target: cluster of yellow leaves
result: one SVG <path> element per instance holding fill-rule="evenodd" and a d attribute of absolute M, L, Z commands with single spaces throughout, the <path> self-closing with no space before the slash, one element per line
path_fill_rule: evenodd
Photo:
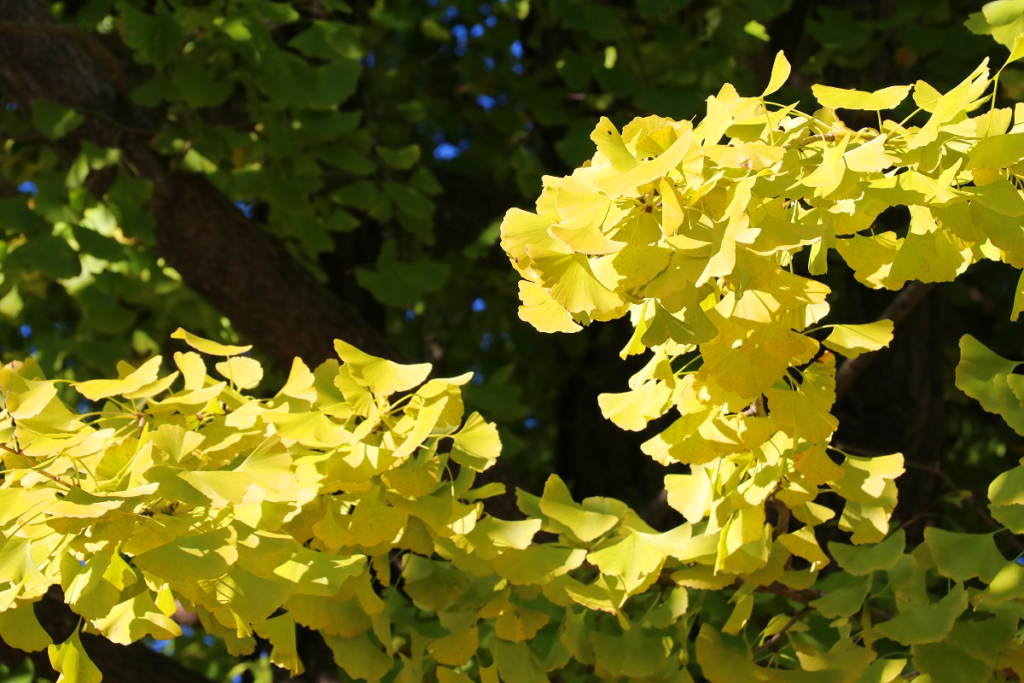
<path fill-rule="evenodd" d="M 430 380 L 430 365 L 397 365 L 337 341 L 337 357 L 312 370 L 297 359 L 283 387 L 269 399 L 251 396 L 263 372 L 244 347 L 226 346 L 179 331 L 173 335 L 195 350 L 173 354 L 174 371 L 165 374 L 160 357 L 135 367 L 122 362 L 118 378 L 74 383 L 74 391 L 99 404 L 95 413 L 79 414 L 67 409 L 60 380 L 47 380 L 32 359 L 0 368 L 0 441 L 4 467 L 0 490 L 0 638 L 27 651 L 49 647 L 52 663 L 68 682 L 96 683 L 100 676 L 77 634 L 55 645 L 36 619 L 33 604 L 56 585 L 87 631 L 126 646 L 147 637 L 162 640 L 182 635 L 172 617 L 179 608 L 196 612 L 204 630 L 222 638 L 233 655 L 251 652 L 258 636 L 271 644 L 270 661 L 297 673 L 303 670 L 296 643 L 297 625 L 319 631 L 348 675 L 356 680 L 463 681 L 471 674 L 484 681 L 547 681 L 547 671 L 580 666 L 605 679 L 689 680 L 684 625 L 691 619 L 687 588 L 680 584 L 662 594 L 660 579 L 706 559 L 707 547 L 693 543 L 690 523 L 658 533 L 622 502 L 601 497 L 575 501 L 564 482 L 552 475 L 540 497 L 518 491 L 522 519 L 502 520 L 484 513 L 482 500 L 505 491 L 499 483 L 474 487 L 475 476 L 495 463 L 501 448 L 496 429 L 476 413 L 465 417 L 460 388 L 472 375 Z M 643 624 L 634 622 L 623 607 L 634 596 L 654 600 Z M 543 531 L 556 540 L 534 540 Z"/>
<path fill-rule="evenodd" d="M 496 429 L 475 413 L 464 419 L 460 388 L 472 375 L 427 381 L 430 365 L 403 366 L 367 355 L 340 341 L 336 346 L 340 358 L 311 370 L 297 358 L 284 387 L 270 399 L 258 399 L 244 393 L 261 382 L 263 371 L 242 347 L 220 345 L 180 330 L 174 335 L 196 350 L 173 354 L 176 371 L 163 375 L 159 356 L 136 368 L 122 362 L 118 378 L 75 383 L 76 392 L 103 405 L 95 415 L 73 414 L 60 399 L 58 382 L 45 379 L 32 359 L 0 369 L 0 389 L 6 402 L 0 426 L 4 468 L 0 499 L 0 635 L 7 642 L 32 651 L 51 645 L 31 606 L 56 584 L 70 608 L 84 619 L 86 629 L 123 645 L 148 637 L 167 640 L 182 633 L 171 617 L 180 606 L 196 612 L 205 630 L 223 638 L 232 653 L 251 652 L 257 635 L 272 643 L 271 661 L 298 673 L 302 668 L 295 646 L 296 623 L 321 631 L 350 675 L 376 681 L 390 670 L 397 645 L 379 588 L 392 584 L 392 561 L 400 550 L 429 557 L 444 545 L 457 549 L 483 518 L 481 499 L 496 492 L 490 487 L 472 489 L 475 474 L 491 466 L 501 451 Z M 68 680 L 89 680 L 81 663 L 88 661 L 77 635 L 61 646 L 51 646 L 51 659 Z M 401 577 L 411 583 L 416 561 L 407 559 Z M 211 368 L 203 354 L 219 357 Z"/>
<path fill-rule="evenodd" d="M 790 67 L 780 52 L 769 88 L 758 98 L 741 97 L 730 85 L 708 100 L 708 116 L 696 125 L 655 117 L 636 119 L 620 132 L 605 118 L 593 132 L 597 154 L 568 178 L 547 178 L 535 213 L 511 209 L 502 226 L 502 243 L 523 278 L 521 317 L 543 331 L 574 331 L 593 321 L 629 316 L 635 331 L 622 356 L 653 351 L 649 364 L 631 379 L 628 392 L 601 396 L 602 412 L 623 429 L 638 430 L 674 409 L 680 417 L 642 450 L 662 464 L 686 463 L 692 473 L 668 477 L 669 499 L 716 549 L 714 571 L 746 575 L 797 554 L 817 570 L 828 561 L 808 530 L 798 539 L 786 530 L 773 540 L 764 507 L 770 499 L 784 505 L 809 529 L 829 518 L 813 501 L 821 486 L 830 486 L 850 501 L 839 524 L 853 532 L 856 543 L 883 539 L 895 501 L 893 478 L 900 473 L 899 456 L 877 476 L 888 482 L 878 493 L 839 483 L 847 471 L 867 466 L 846 457 L 838 465 L 826 450 L 837 423 L 830 411 L 835 398 L 834 359 L 808 331 L 828 314 L 828 286 L 793 272 L 794 256 L 810 246 L 811 273 L 824 271 L 828 249 L 861 254 L 876 237 L 863 234 L 887 206 L 911 204 L 906 195 L 884 187 L 893 180 L 949 175 L 942 164 L 962 165 L 941 152 L 952 139 L 944 125 L 928 149 L 918 133 L 890 121 L 879 130 L 849 130 L 836 115 L 835 108 L 891 108 L 908 96 L 910 86 L 869 93 L 818 87 L 815 91 L 824 108 L 811 117 L 791 107 L 771 107 L 764 99 L 783 84 Z M 895 245 L 884 270 L 876 263 L 870 273 L 873 286 L 900 287 L 909 277 L 930 279 L 915 263 L 937 266 L 909 237 Z M 885 346 L 892 337 L 890 321 L 833 327 L 823 345 L 850 357 Z M 924 218 L 932 204 L 947 206 L 957 193 L 950 177 L 940 190 L 932 180 L 928 205 L 911 209 Z M 962 87 L 980 97 L 989 80 L 981 68 Z M 889 276 L 897 254 L 909 264 L 902 280 Z M 975 256 L 962 244 L 967 257 L 942 276 L 950 279 Z M 949 236 L 932 221 L 930 234 Z"/>
<path fill-rule="evenodd" d="M 691 651 L 707 681 L 889 683 L 907 675 L 919 681 L 985 683 L 1004 668 L 1024 677 L 1024 641 L 1017 635 L 1024 596 L 1024 567 L 1004 559 L 992 536 L 928 530 L 923 544 L 908 554 L 902 532 L 888 533 L 902 456 L 857 457 L 833 451 L 836 352 L 850 359 L 889 344 L 893 324 L 826 325 L 828 287 L 796 273 L 795 260 L 806 248 L 809 275 L 822 274 L 833 250 L 868 287 L 900 288 L 907 280 L 947 281 L 981 258 L 1024 266 L 1024 165 L 1024 109 L 977 112 L 990 95 L 985 64 L 945 95 L 922 82 L 867 93 L 815 86 L 821 109 L 810 115 L 766 100 L 788 77 L 789 65 L 780 53 L 768 88 L 757 98 L 741 97 L 730 85 L 708 100 L 708 117 L 696 125 L 655 117 L 637 119 L 620 131 L 603 119 L 594 131 L 595 157 L 567 178 L 547 178 L 535 214 L 512 209 L 502 225 L 502 243 L 521 275 L 522 317 L 540 330 L 573 332 L 590 323 L 629 316 L 635 332 L 621 355 L 651 354 L 624 393 L 601 396 L 603 414 L 624 429 L 638 430 L 673 411 L 677 417 L 642 449 L 661 464 L 684 463 L 690 470 L 665 478 L 668 501 L 686 520 L 668 531 L 655 530 L 620 500 L 594 497 L 578 501 L 554 474 L 540 496 L 516 492 L 521 519 L 503 520 L 485 513 L 482 500 L 505 492 L 502 484 L 473 485 L 501 454 L 497 430 L 476 413 L 466 416 L 460 389 L 471 376 L 430 380 L 430 365 L 398 365 L 337 341 L 337 358 L 312 369 L 296 359 L 285 384 L 272 398 L 255 397 L 264 372 L 245 347 L 214 343 L 180 330 L 173 335 L 194 350 L 173 354 L 174 371 L 165 374 L 162 358 L 120 366 L 118 378 L 75 383 L 73 389 L 100 407 L 95 414 L 72 413 L 60 381 L 46 379 L 32 360 L 0 368 L 2 475 L 0 482 L 0 637 L 16 648 L 49 651 L 52 664 L 70 682 L 101 680 L 77 633 L 55 645 L 36 620 L 33 604 L 55 585 L 87 630 L 121 644 L 180 636 L 174 613 L 187 608 L 236 655 L 269 641 L 271 661 L 298 674 L 297 625 L 320 631 L 348 676 L 356 680 L 540 683 L 554 670 L 601 680 L 691 683 Z M 1008 362 L 966 337 L 957 385 L 1024 434 L 1024 386 Z M 992 515 L 1014 532 L 1024 531 L 1024 467 L 997 478 L 990 491 Z M 836 514 L 816 499 L 825 491 L 843 499 L 838 525 L 852 543 L 819 544 L 815 531 Z M 754 609 L 766 591 L 793 597 L 806 608 L 760 623 Z M 873 230 L 877 216 L 899 205 L 910 208 L 907 236 Z M 836 115 L 839 109 L 878 110 L 879 128 L 851 130 Z M 918 127 L 880 117 L 911 96 L 926 120 Z M 944 578 L 941 597 L 929 588 L 934 575 Z M 886 657 L 896 643 L 912 660 Z M 788 654 L 775 657 L 783 636 Z"/>
<path fill-rule="evenodd" d="M 637 118 L 620 130 L 603 118 L 592 134 L 597 153 L 568 177 L 546 177 L 534 213 L 512 208 L 502 222 L 501 243 L 520 276 L 521 318 L 543 332 L 575 332 L 590 324 L 629 316 L 634 332 L 621 357 L 650 352 L 648 364 L 630 380 L 628 391 L 599 397 L 603 414 L 623 429 L 638 431 L 673 411 L 677 419 L 642 446 L 645 453 L 663 465 L 686 463 L 690 473 L 665 476 L 668 501 L 693 526 L 684 559 L 692 565 L 671 575 L 678 585 L 718 589 L 741 580 L 724 633 L 737 635 L 751 616 L 755 588 L 778 582 L 792 589 L 808 588 L 833 557 L 816 540 L 815 529 L 835 515 L 815 499 L 826 490 L 846 500 L 838 525 L 856 546 L 885 540 L 903 466 L 901 454 L 862 459 L 832 449 L 835 358 L 825 347 L 849 359 L 888 345 L 894 328 L 889 320 L 859 325 L 820 325 L 829 312 L 829 288 L 812 278 L 825 273 L 832 253 L 844 261 L 866 287 L 899 290 L 907 281 L 948 282 L 984 258 L 1024 268 L 1024 107 L 996 109 L 987 61 L 946 94 L 923 82 L 868 92 L 813 86 L 820 108 L 809 113 L 768 101 L 789 76 L 789 64 L 779 52 L 768 88 L 758 97 L 742 97 L 728 84 L 707 101 L 707 116 L 696 124 L 655 117 Z M 937 567 L 932 558 L 903 556 L 891 581 L 903 581 L 915 606 L 872 631 L 869 618 L 861 625 L 866 639 L 884 637 L 929 651 L 914 656 L 921 672 L 960 657 L 988 680 L 997 659 L 1014 650 L 1006 638 L 982 654 L 927 650 L 948 635 L 969 601 L 961 586 L 939 608 L 924 593 L 924 573 Z M 698 659 L 709 681 L 800 681 L 731 654 L 714 629 L 706 628 L 698 641 Z M 814 653 L 796 648 L 806 671 L 846 669 L 836 680 L 855 680 L 871 664 L 870 680 L 892 681 L 904 668 L 872 664 L 871 650 L 852 646 L 849 623 L 839 629 L 844 652 Z M 816 611 L 845 622 L 861 609 L 872 585 L 847 570 L 832 573 L 828 580 L 852 582 Z M 910 227 L 902 232 L 876 227 L 876 219 L 893 207 L 907 207 Z M 916 624 L 949 607 L 932 625 L 935 636 L 908 642 L 902 616 Z M 840 118 L 841 110 L 877 111 L 878 127 L 851 129 Z M 882 118 L 910 98 L 915 110 L 902 122 Z M 1016 508 L 1003 504 L 1008 526 L 1024 528 Z M 998 398 L 1013 403 L 1019 421 L 1021 397 L 1008 388 Z M 991 572 L 956 577 L 938 566 L 946 578 L 993 580 Z M 992 543 L 988 568 L 1007 565 Z M 1018 39 L 1007 64 L 1024 56 L 1024 39 Z M 1011 317 L 1024 309 L 1024 279 Z M 769 625 L 763 638 L 782 631 L 784 620 Z"/>

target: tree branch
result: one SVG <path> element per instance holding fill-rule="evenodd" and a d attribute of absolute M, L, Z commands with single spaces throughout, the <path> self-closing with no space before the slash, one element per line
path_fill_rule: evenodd
<path fill-rule="evenodd" d="M 783 627 L 780 631 L 772 636 L 753 651 L 753 655 L 756 659 L 756 656 L 767 650 L 773 650 L 776 648 L 783 637 L 802 617 L 808 613 L 811 609 L 809 605 L 805 605 L 801 609 L 797 611 Z"/>

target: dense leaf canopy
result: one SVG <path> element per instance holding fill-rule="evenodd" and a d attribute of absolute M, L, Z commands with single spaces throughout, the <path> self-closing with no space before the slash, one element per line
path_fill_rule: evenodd
<path fill-rule="evenodd" d="M 1024 111 L 1019 105 L 1024 3 L 1002 0 L 978 8 L 915 0 L 854 10 L 841 3 L 684 2 L 410 3 L 137 0 L 46 3 L 0 0 L 0 231 L 0 312 L 3 474 L 0 490 L 0 653 L 11 666 L 80 681 L 147 676 L 170 681 L 233 677 L 411 681 L 991 681 L 1024 677 L 1020 637 L 1024 469 L 1000 460 L 1024 434 L 1024 397 L 1013 325 L 1023 307 Z"/>

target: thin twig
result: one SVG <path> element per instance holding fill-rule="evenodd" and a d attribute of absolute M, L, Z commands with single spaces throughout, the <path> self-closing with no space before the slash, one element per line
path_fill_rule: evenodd
<path fill-rule="evenodd" d="M 74 487 L 63 481 L 58 477 L 44 470 L 33 470 L 52 480 L 58 484 L 67 488 L 70 490 Z M 0 444 L 0 448 L 14 455 L 23 456 L 23 452 L 11 448 L 5 444 Z"/>
<path fill-rule="evenodd" d="M 811 609 L 809 605 L 805 605 L 792 616 L 779 632 L 775 634 L 752 652 L 753 656 L 755 657 L 766 650 L 771 650 L 775 649 L 782 638 L 802 617 L 808 613 Z"/>

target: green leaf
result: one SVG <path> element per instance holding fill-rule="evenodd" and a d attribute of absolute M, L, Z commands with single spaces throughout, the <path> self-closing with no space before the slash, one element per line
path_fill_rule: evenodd
<path fill-rule="evenodd" d="M 122 645 L 129 645 L 149 635 L 158 640 L 169 640 L 180 636 L 182 632 L 179 626 L 158 608 L 150 592 L 146 590 L 114 606 L 106 616 L 93 620 L 92 624 L 110 641 Z"/>
<path fill-rule="evenodd" d="M 872 583 L 870 576 L 855 577 L 838 573 L 831 586 L 829 586 L 824 596 L 808 603 L 826 617 L 832 619 L 848 617 L 860 611 L 863 607 Z"/>
<path fill-rule="evenodd" d="M 864 576 L 876 571 L 883 571 L 893 568 L 903 554 L 905 547 L 905 534 L 902 529 L 895 532 L 882 542 L 877 544 L 856 546 L 833 542 L 828 543 L 829 551 L 843 570 L 854 576 Z"/>
<path fill-rule="evenodd" d="M 310 57 L 327 60 L 335 60 L 340 57 L 347 59 L 357 59 L 363 55 L 364 51 L 359 42 L 359 34 L 355 27 L 349 24 L 337 21 L 314 21 L 310 27 L 289 41 L 290 46 Z"/>
<path fill-rule="evenodd" d="M 218 73 L 210 67 L 205 56 L 191 54 L 186 58 L 181 60 L 175 65 L 171 81 L 179 96 L 192 108 L 214 107 L 223 104 L 234 90 L 235 84 L 229 73 Z"/>
<path fill-rule="evenodd" d="M 349 638 L 342 638 L 325 634 L 324 639 L 332 651 L 336 662 L 348 675 L 358 680 L 364 680 L 374 682 L 380 681 L 392 667 L 392 659 L 375 644 L 364 634 Z"/>
<path fill-rule="evenodd" d="M 746 23 L 743 29 L 745 33 L 752 36 L 757 39 L 767 43 L 771 40 L 764 25 L 754 19 Z"/>
<path fill-rule="evenodd" d="M 930 676 L 936 682 L 947 681 L 959 683 L 986 683 L 992 680 L 992 666 L 967 654 L 952 643 L 936 642 L 917 645 L 913 648 L 913 661 L 920 671 Z"/>
<path fill-rule="evenodd" d="M 1016 321 L 1019 317 L 1021 312 L 1024 311 L 1024 270 L 1022 270 L 1021 275 L 1018 279 L 1015 292 L 1010 319 L 1012 321 Z"/>
<path fill-rule="evenodd" d="M 32 123 L 43 135 L 52 140 L 57 140 L 78 128 L 84 122 L 85 118 L 73 109 L 58 104 L 45 99 L 39 98 L 34 101 L 32 107 Z"/>
<path fill-rule="evenodd" d="M 892 683 L 899 678 L 906 666 L 907 660 L 903 659 L 898 659 L 880 658 L 870 664 L 856 683 Z"/>
<path fill-rule="evenodd" d="M 281 50 L 263 52 L 261 65 L 256 74 L 256 83 L 272 102 L 285 106 L 319 109 L 330 109 L 345 101 L 354 93 L 361 71 L 358 61 L 354 59 L 336 60 L 322 66 L 312 66 L 298 56 Z"/>
<path fill-rule="evenodd" d="M 964 612 L 968 604 L 967 593 L 960 584 L 955 584 L 948 594 L 937 602 L 924 604 L 918 603 L 903 604 L 897 616 L 876 626 L 877 634 L 905 645 L 912 645 L 939 642 L 950 632 L 957 617 Z"/>
<path fill-rule="evenodd" d="M 525 643 L 512 643 L 499 639 L 493 639 L 490 645 L 498 671 L 503 681 L 515 681 L 519 683 L 548 683 L 549 679 L 546 675 L 543 667 L 531 650 Z"/>
<path fill-rule="evenodd" d="M 154 16 L 134 8 L 130 2 L 121 1 L 116 4 L 118 12 L 116 22 L 122 38 L 126 44 L 134 50 L 146 61 L 161 69 L 171 62 L 178 53 L 185 38 L 184 32 L 174 16 L 161 5 L 157 3 Z"/>
<path fill-rule="evenodd" d="M 990 583 L 1006 565 L 1007 561 L 999 550 L 995 542 L 995 533 L 985 534 L 972 534 L 951 532 L 934 527 L 930 527 L 925 530 L 924 537 L 938 571 L 943 576 L 961 582 L 977 577 L 986 583 Z"/>
<path fill-rule="evenodd" d="M 705 622 L 701 628 L 696 640 L 696 656 L 703 675 L 710 683 L 736 683 L 740 681 L 770 681 L 769 672 L 754 664 L 745 649 L 741 652 L 738 648 L 726 644 L 719 632 Z"/>
<path fill-rule="evenodd" d="M 991 483 L 988 490 L 991 514 L 1002 524 L 1015 533 L 1024 533 L 1024 466 L 1019 466 L 998 475 Z"/>
<path fill-rule="evenodd" d="M 412 168 L 420 158 L 420 150 L 419 145 L 415 144 L 396 149 L 380 146 L 376 148 L 377 153 L 386 165 L 396 169 L 407 170 Z"/>
<path fill-rule="evenodd" d="M 377 261 L 377 269 L 356 268 L 356 277 L 359 285 L 372 293 L 381 303 L 405 309 L 412 307 L 426 295 L 442 289 L 448 280 L 450 269 L 449 264 L 423 258 L 409 261 L 398 261 L 397 244 L 394 240 L 388 240 L 383 245 Z M 369 184 L 364 188 L 370 190 Z"/>
<path fill-rule="evenodd" d="M 80 275 L 81 267 L 79 255 L 63 238 L 55 236 L 45 236 L 31 239 L 10 253 L 5 264 L 5 269 L 13 270 L 19 268 L 25 270 L 37 270 L 51 278 L 57 280 L 72 278 Z"/>
<path fill-rule="evenodd" d="M 659 635 L 647 633 L 638 624 L 620 636 L 595 631 L 590 634 L 590 639 L 598 664 L 601 668 L 615 676 L 625 676 L 631 678 L 645 678 L 654 676 L 667 666 L 672 647 L 671 639 Z"/>
<path fill-rule="evenodd" d="M 960 339 L 961 359 L 956 369 L 956 386 L 969 396 L 977 400 L 986 411 L 1000 416 L 1019 434 L 1024 435 L 1024 411 L 1021 400 L 1012 390 L 1008 380 L 1019 363 L 1005 359 L 992 352 L 970 335 L 966 335 Z"/>

